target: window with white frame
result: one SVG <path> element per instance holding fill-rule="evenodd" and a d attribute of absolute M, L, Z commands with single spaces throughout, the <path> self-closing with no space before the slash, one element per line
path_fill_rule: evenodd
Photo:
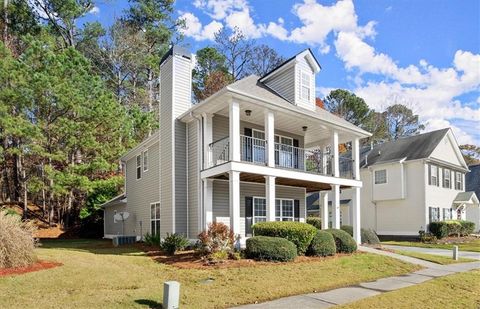
<path fill-rule="evenodd" d="M 456 172 L 455 175 L 455 189 L 458 190 L 463 190 L 463 177 L 462 173 L 458 172 Z"/>
<path fill-rule="evenodd" d="M 302 72 L 301 75 L 301 98 L 305 100 L 309 100 L 310 99 L 311 87 L 311 78 L 310 74 L 306 73 L 307 72 Z"/>
<path fill-rule="evenodd" d="M 151 210 L 151 222 L 150 231 L 151 235 L 159 235 L 160 233 L 160 203 L 158 202 L 156 203 L 154 203 L 150 204 Z"/>
<path fill-rule="evenodd" d="M 429 207 L 429 222 L 436 222 L 440 221 L 440 208 L 438 207 Z"/>
<path fill-rule="evenodd" d="M 438 186 L 438 167 L 435 165 L 430 165 L 430 185 Z"/>
<path fill-rule="evenodd" d="M 275 208 L 276 221 L 294 221 L 294 201 L 291 199 L 276 199 L 276 210 Z"/>
<path fill-rule="evenodd" d="M 146 151 L 143 151 L 143 170 L 144 172 L 148 171 L 148 150 L 144 150 Z"/>
<path fill-rule="evenodd" d="M 259 163 L 264 163 L 265 161 L 265 135 L 264 131 L 254 129 L 252 130 L 252 134 L 253 140 L 252 138 L 253 156 L 253 161 Z"/>
<path fill-rule="evenodd" d="M 443 171 L 443 187 L 446 188 L 451 188 L 451 173 L 449 169 L 444 168 Z"/>
<path fill-rule="evenodd" d="M 136 158 L 136 179 L 141 179 L 142 173 L 141 167 L 142 165 L 142 159 L 141 155 L 137 155 Z"/>
<path fill-rule="evenodd" d="M 387 173 L 386 169 L 381 169 L 383 170 L 376 170 L 375 173 L 375 184 L 383 184 L 387 183 Z"/>
<path fill-rule="evenodd" d="M 443 220 L 451 220 L 453 216 L 453 209 L 449 208 L 443 208 Z"/>
<path fill-rule="evenodd" d="M 265 222 L 267 218 L 266 202 L 266 198 L 254 197 L 253 200 L 253 224 L 257 223 L 258 222 Z"/>

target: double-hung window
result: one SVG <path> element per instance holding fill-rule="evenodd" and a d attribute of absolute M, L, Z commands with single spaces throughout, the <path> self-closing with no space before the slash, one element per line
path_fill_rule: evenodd
<path fill-rule="evenodd" d="M 387 173 L 386 169 L 381 169 L 383 170 L 376 170 L 375 173 L 375 184 L 383 184 L 387 183 Z"/>
<path fill-rule="evenodd" d="M 458 190 L 463 190 L 463 177 L 462 173 L 458 172 L 456 172 L 455 175 L 455 189 Z"/>
<path fill-rule="evenodd" d="M 446 188 L 451 188 L 451 171 L 448 169 L 444 168 L 443 171 L 443 187 Z"/>
<path fill-rule="evenodd" d="M 154 203 L 150 204 L 151 210 L 151 222 L 150 231 L 151 235 L 159 235 L 160 233 L 160 203 L 158 202 L 156 203 Z"/>
<path fill-rule="evenodd" d="M 137 155 L 136 158 L 136 179 L 141 179 L 142 175 L 142 157 L 141 155 Z"/>
<path fill-rule="evenodd" d="M 276 199 L 276 207 L 275 211 L 276 221 L 294 221 L 294 201 L 291 199 Z"/>
<path fill-rule="evenodd" d="M 449 208 L 443 208 L 443 220 L 449 220 L 454 219 L 451 217 L 453 217 L 452 213 L 453 209 Z"/>
<path fill-rule="evenodd" d="M 430 165 L 430 185 L 438 186 L 438 167 L 435 165 Z"/>
<path fill-rule="evenodd" d="M 143 170 L 144 172 L 148 171 L 148 150 L 144 150 L 146 151 L 143 151 Z"/>
<path fill-rule="evenodd" d="M 429 222 L 436 222 L 440 221 L 440 208 L 436 207 L 429 207 Z"/>
<path fill-rule="evenodd" d="M 301 98 L 304 100 L 310 100 L 311 90 L 311 75 L 305 72 L 301 72 Z"/>
<path fill-rule="evenodd" d="M 253 200 L 253 224 L 257 223 L 258 222 L 265 222 L 267 218 L 266 202 L 266 198 L 254 197 Z"/>

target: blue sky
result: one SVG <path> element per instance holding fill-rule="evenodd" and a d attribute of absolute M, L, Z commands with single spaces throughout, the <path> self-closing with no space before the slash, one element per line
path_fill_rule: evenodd
<path fill-rule="evenodd" d="M 364 1 L 285 0 L 281 1 L 225 0 L 178 0 L 175 4 L 175 15 L 186 19 L 185 42 L 193 52 L 212 43 L 213 33 L 222 27 L 239 27 L 246 35 L 260 43 L 268 44 L 286 58 L 310 46 L 322 66 L 322 70 L 317 77 L 317 96 L 324 97 L 331 89 L 342 88 L 349 89 L 365 99 L 371 107 L 380 110 L 396 102 L 404 103 L 413 109 L 427 125 L 427 131 L 451 126 L 459 142 L 480 144 L 480 1 L 473 0 L 451 1 L 442 0 Z M 125 0 L 103 2 L 85 19 L 98 20 L 107 26 L 128 4 Z"/>

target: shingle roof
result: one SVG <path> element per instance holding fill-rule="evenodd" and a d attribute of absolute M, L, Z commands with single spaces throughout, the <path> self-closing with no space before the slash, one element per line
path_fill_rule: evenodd
<path fill-rule="evenodd" d="M 469 166 L 470 172 L 468 172 L 465 176 L 466 191 L 473 191 L 476 193 L 477 197 L 480 197 L 480 164 L 476 164 L 478 165 L 473 165 Z"/>
<path fill-rule="evenodd" d="M 369 136 L 372 135 L 368 132 L 363 130 L 342 118 L 339 117 L 319 107 L 318 106 L 313 114 L 312 111 L 290 103 L 280 95 L 259 81 L 259 76 L 251 75 L 232 84 L 227 86 L 227 89 L 233 91 L 237 91 L 243 94 L 247 94 L 272 103 L 281 107 L 292 109 L 300 113 L 312 116 L 313 115 L 322 120 L 332 123 L 338 124 L 344 127 Z"/>
<path fill-rule="evenodd" d="M 428 158 L 439 143 L 448 132 L 449 128 L 439 130 L 399 139 L 395 141 L 388 142 L 374 146 L 370 152 L 369 148 L 362 148 L 361 155 L 362 160 L 361 165 L 363 167 L 367 167 L 375 164 L 399 161 L 403 159 L 410 160 Z M 368 152 L 367 160 L 365 162 L 365 156 Z"/>
<path fill-rule="evenodd" d="M 468 192 L 459 192 L 455 198 L 453 202 L 456 203 L 461 203 L 473 201 L 473 203 L 478 203 L 478 199 L 475 193 L 476 192 L 470 191 Z"/>

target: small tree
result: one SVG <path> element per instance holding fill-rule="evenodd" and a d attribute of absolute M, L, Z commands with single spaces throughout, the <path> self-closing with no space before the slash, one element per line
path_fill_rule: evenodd
<path fill-rule="evenodd" d="M 419 134 L 421 130 L 425 129 L 425 126 L 419 122 L 419 116 L 413 113 L 413 111 L 405 105 L 401 104 L 395 104 L 386 108 L 385 112 L 383 114 L 386 123 L 388 135 L 390 140 L 396 140 L 401 137 L 409 136 Z"/>

